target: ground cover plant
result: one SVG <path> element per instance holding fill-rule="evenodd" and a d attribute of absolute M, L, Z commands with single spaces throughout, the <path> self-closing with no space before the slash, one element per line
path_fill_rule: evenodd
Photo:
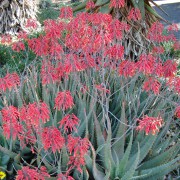
<path fill-rule="evenodd" d="M 1 112 L 0 121 L 0 171 L 0 177 L 4 176 L 8 179 L 15 179 L 19 180 L 28 178 L 35 179 L 93 179 L 97 180 L 108 179 L 163 179 L 165 175 L 174 170 L 178 169 L 180 160 L 179 154 L 180 148 L 178 124 L 180 117 L 179 90 L 180 84 L 180 78 L 177 74 L 177 62 L 170 58 L 164 51 L 163 43 L 170 41 L 175 48 L 179 50 L 179 45 L 172 34 L 163 35 L 164 28 L 161 23 L 156 22 L 148 29 L 147 36 L 149 43 L 135 59 L 131 56 L 126 54 L 125 42 L 126 34 L 131 33 L 131 26 L 125 21 L 120 21 L 109 14 L 83 12 L 74 17 L 71 7 L 61 8 L 60 18 L 56 20 L 45 20 L 44 25 L 44 32 L 37 37 L 29 37 L 23 32 L 19 34 L 19 40 L 11 44 L 14 51 L 22 52 L 30 50 L 38 57 L 38 62 L 25 68 L 22 75 L 15 72 L 8 72 L 0 78 L 0 108 Z M 168 31 L 176 30 L 176 25 L 169 27 Z M 2 41 L 9 41 L 8 36 L 3 36 Z M 133 22 L 139 20 L 132 15 Z"/>

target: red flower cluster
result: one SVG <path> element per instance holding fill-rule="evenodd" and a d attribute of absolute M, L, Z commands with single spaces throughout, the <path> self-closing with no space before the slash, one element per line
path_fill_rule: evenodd
<path fill-rule="evenodd" d="M 146 135 L 150 134 L 150 133 L 154 135 L 158 132 L 159 132 L 159 128 L 162 127 L 163 121 L 161 117 L 150 117 L 146 115 L 142 118 L 137 120 L 139 123 L 138 127 L 136 129 L 140 131 L 144 130 L 146 134 Z"/>
<path fill-rule="evenodd" d="M 37 21 L 34 19 L 28 19 L 26 23 L 25 27 L 28 28 L 36 29 L 37 27 Z"/>
<path fill-rule="evenodd" d="M 63 19 L 68 19 L 73 17 L 73 12 L 71 7 L 62 7 L 60 10 L 60 16 L 59 17 Z"/>
<path fill-rule="evenodd" d="M 178 32 L 179 28 L 178 29 L 178 24 L 173 23 L 172 25 L 168 26 L 167 30 L 170 31 L 174 31 Z"/>
<path fill-rule="evenodd" d="M 164 72 L 164 77 L 167 77 L 165 78 L 170 77 L 174 77 L 175 74 L 177 70 L 177 63 L 172 61 L 173 60 L 167 60 L 164 64 L 163 68 Z"/>
<path fill-rule="evenodd" d="M 52 152 L 55 153 L 57 151 L 61 152 L 60 151 L 65 144 L 65 142 L 64 138 L 61 134 L 59 130 L 55 127 L 46 127 L 43 129 L 42 136 L 42 142 L 44 149 L 44 150 L 48 151 L 46 150 L 52 149 Z"/>
<path fill-rule="evenodd" d="M 132 8 L 128 15 L 128 19 L 131 20 L 137 21 L 141 19 L 141 13 L 139 9 L 137 8 Z"/>
<path fill-rule="evenodd" d="M 10 107 L 5 107 L 1 110 L 2 116 L 3 130 L 4 136 L 8 139 L 10 139 L 11 136 L 13 139 L 14 140 L 18 137 L 20 132 L 22 132 L 22 126 L 18 120 L 19 116 L 19 113 L 17 108 L 13 106 L 8 106 Z"/>
<path fill-rule="evenodd" d="M 74 106 L 73 97 L 71 95 L 70 91 L 65 91 L 63 92 L 59 92 L 56 97 L 55 100 L 55 108 L 57 108 L 59 110 L 65 110 L 69 108 L 72 108 L 73 104 Z"/>
<path fill-rule="evenodd" d="M 31 169 L 27 166 L 23 166 L 25 167 L 22 167 L 22 169 L 17 171 L 17 173 L 16 180 L 30 180 L 28 179 L 37 180 L 44 180 L 49 177 L 51 176 L 47 173 L 46 167 L 44 167 L 42 166 L 40 170 L 39 169 L 39 173 L 37 169 Z"/>
<path fill-rule="evenodd" d="M 122 61 L 119 66 L 119 75 L 126 77 L 131 77 L 135 75 L 137 68 L 136 62 L 135 64 L 134 62 L 127 60 L 123 61 Z"/>
<path fill-rule="evenodd" d="M 19 85 L 20 84 L 20 80 L 19 76 L 15 73 L 9 74 L 8 72 L 5 77 L 1 78 L 0 79 L 0 92 L 4 92 L 5 91 L 8 89 L 10 90 L 15 87 Z"/>
<path fill-rule="evenodd" d="M 87 10 L 92 9 L 96 8 L 95 7 L 95 5 L 94 2 L 91 0 L 89 0 L 86 4 L 86 8 Z"/>
<path fill-rule="evenodd" d="M 67 115 L 59 122 L 60 126 L 59 125 L 60 128 L 64 127 L 64 131 L 68 132 L 77 131 L 76 127 L 79 123 L 79 119 L 73 114 L 69 114 Z"/>
<path fill-rule="evenodd" d="M 148 75 L 152 73 L 153 72 L 153 68 L 155 63 L 156 58 L 152 55 L 150 54 L 146 55 L 148 54 L 142 54 L 140 57 L 138 62 L 137 63 L 138 71 L 144 73 L 146 75 Z"/>
<path fill-rule="evenodd" d="M 169 87 L 173 89 L 174 91 L 175 92 L 179 94 L 180 94 L 180 77 L 172 77 L 174 78 L 170 78 L 167 83 Z"/>
<path fill-rule="evenodd" d="M 13 50 L 18 52 L 23 51 L 25 50 L 25 46 L 23 42 L 22 41 L 18 41 L 18 42 L 13 43 L 12 48 Z"/>
<path fill-rule="evenodd" d="M 144 82 L 143 89 L 148 92 L 149 91 L 153 91 L 155 95 L 156 94 L 159 94 L 159 91 L 161 86 L 158 80 L 152 77 L 150 77 Z"/>
<path fill-rule="evenodd" d="M 25 122 L 28 127 L 32 127 L 30 126 L 37 128 L 39 127 L 41 120 L 42 122 L 43 123 L 47 123 L 45 122 L 49 121 L 49 117 L 50 111 L 49 113 L 49 108 L 46 103 L 43 102 L 39 103 L 33 102 L 35 103 L 32 103 L 26 106 L 23 106 L 20 110 L 20 120 Z"/>
<path fill-rule="evenodd" d="M 72 156 L 71 155 L 70 160 L 68 164 L 70 164 L 71 165 L 69 169 L 70 171 L 72 168 L 76 168 L 79 172 L 82 172 L 81 166 L 85 165 L 84 155 L 87 153 L 89 147 L 89 143 L 87 138 L 80 139 L 82 138 L 78 137 L 72 137 L 70 134 L 68 137 L 68 144 L 67 146 L 69 151 Z"/>
<path fill-rule="evenodd" d="M 111 0 L 110 7 L 119 8 L 124 7 L 125 3 L 125 0 Z"/>
<path fill-rule="evenodd" d="M 11 35 L 2 35 L 1 37 L 0 35 L 1 41 L 0 40 L 1 44 L 10 44 L 12 42 L 12 38 Z"/>

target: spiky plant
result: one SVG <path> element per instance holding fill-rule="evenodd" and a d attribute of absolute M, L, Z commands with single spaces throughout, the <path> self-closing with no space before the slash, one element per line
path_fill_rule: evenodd
<path fill-rule="evenodd" d="M 113 71 L 105 73 L 105 80 L 108 86 L 106 92 L 94 83 L 101 84 L 102 77 L 99 72 L 93 71 L 76 73 L 72 74 L 64 84 L 42 86 L 36 67 L 32 67 L 32 70 L 27 70 L 26 79 L 19 90 L 15 92 L 14 91 L 4 94 L 0 102 L 3 107 L 4 103 L 13 105 L 20 108 L 23 106 L 23 102 L 27 104 L 34 102 L 45 102 L 50 109 L 50 120 L 42 127 L 59 127 L 59 123 L 66 114 L 74 114 L 82 121 L 73 136 L 80 137 L 89 139 L 90 143 L 90 147 L 88 153 L 85 157 L 86 164 L 82 169 L 81 173 L 74 168 L 69 174 L 76 179 L 93 179 L 97 180 L 106 179 L 159 179 L 173 170 L 178 168 L 180 157 L 176 157 L 180 151 L 180 146 L 178 138 L 179 133 L 177 128 L 173 129 L 175 136 L 169 136 L 168 133 L 175 124 L 173 117 L 174 111 L 171 111 L 179 100 L 179 97 L 166 89 L 162 92 L 163 96 L 158 97 L 153 94 L 148 94 L 140 88 L 142 86 L 137 75 L 132 79 L 119 78 Z M 8 140 L 1 136 L 1 144 L 0 148 L 1 154 L 0 168 L 8 174 L 8 177 L 15 177 L 14 170 L 20 170 L 22 166 L 37 167 L 45 166 L 52 177 L 56 176 L 67 171 L 69 166 L 70 155 L 66 146 L 59 152 L 54 153 L 50 150 L 44 150 L 40 138 L 40 134 L 35 132 L 33 133 L 39 140 L 33 146 L 34 152 L 31 151 L 30 144 L 25 148 L 21 147 L 18 138 L 15 142 L 12 139 Z M 136 131 L 138 124 L 136 118 L 142 118 L 144 113 L 156 117 L 159 115 L 163 118 L 164 124 L 159 133 L 155 135 L 147 135 L 143 132 Z M 74 100 L 75 105 L 70 111 L 66 111 L 54 109 L 55 103 L 56 92 L 70 90 Z M 107 94 L 110 90 L 111 94 Z M 3 102 L 6 98 L 7 102 Z"/>
<path fill-rule="evenodd" d="M 179 87 L 180 79 L 176 74 L 177 64 L 172 60 L 168 59 L 162 48 L 161 40 L 154 49 L 147 54 L 143 53 L 135 63 L 132 59 L 127 60 L 124 56 L 125 49 L 122 45 L 126 24 L 115 20 L 109 15 L 99 14 L 89 14 L 83 13 L 72 19 L 72 11 L 68 7 L 68 13 L 63 9 L 60 16 L 69 17 L 70 21 L 56 21 L 50 20 L 45 22 L 44 33 L 37 37 L 26 38 L 22 41 L 22 36 L 12 46 L 15 51 L 33 51 L 42 61 L 40 65 L 34 64 L 27 66 L 21 78 L 15 73 L 2 76 L 0 80 L 0 106 L 1 114 L 0 119 L 1 147 L 1 170 L 6 171 L 9 177 L 20 179 L 24 178 L 23 172 L 37 177 L 47 175 L 56 180 L 58 175 L 60 180 L 64 178 L 104 180 L 102 179 L 161 179 L 165 175 L 179 166 L 179 132 L 177 126 L 180 116 L 179 95 L 180 91 Z M 148 39 L 156 42 L 156 34 L 162 40 L 168 41 L 161 32 L 157 34 L 152 28 L 149 35 L 153 34 L 153 39 Z M 24 41 L 27 41 L 28 47 L 23 46 Z M 120 31 L 115 25 L 120 25 Z"/>
<path fill-rule="evenodd" d="M 37 0 L 28 1 L 26 0 L 10 0 L 12 1 L 6 0 L 1 0 L 0 3 L 0 34 L 15 34 L 21 30 L 25 30 L 25 26 L 27 19 L 36 19 L 37 7 L 37 3 L 36 5 Z"/>

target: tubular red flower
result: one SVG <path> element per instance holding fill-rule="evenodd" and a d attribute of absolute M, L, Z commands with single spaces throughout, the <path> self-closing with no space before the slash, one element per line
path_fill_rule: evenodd
<path fill-rule="evenodd" d="M 140 57 L 138 62 L 137 63 L 137 67 L 138 71 L 144 73 L 146 75 L 148 75 L 152 73 L 155 62 L 155 59 L 157 59 L 150 54 L 146 55 L 148 54 L 142 54 Z"/>
<path fill-rule="evenodd" d="M 151 91 L 155 92 L 153 93 L 155 94 L 159 94 L 159 90 L 161 86 L 158 80 L 152 77 L 150 77 L 144 82 L 143 89 L 148 92 Z"/>
<path fill-rule="evenodd" d="M 65 142 L 64 138 L 61 134 L 59 130 L 55 127 L 45 127 L 43 130 L 41 138 L 42 138 L 42 143 L 45 151 L 46 150 L 51 149 L 54 154 L 57 151 L 61 152 L 60 151 L 65 144 Z"/>
<path fill-rule="evenodd" d="M 17 171 L 17 173 L 16 180 L 30 180 L 28 179 L 37 180 L 44 180 L 49 177 L 51 176 L 47 173 L 47 171 L 45 167 L 44 167 L 39 170 L 39 173 L 37 169 L 31 169 L 27 166 L 23 166 L 25 167 L 22 167 L 22 169 Z"/>
<path fill-rule="evenodd" d="M 30 28 L 35 29 L 37 28 L 37 21 L 35 19 L 31 19 L 31 18 L 27 20 L 26 24 L 26 28 Z"/>
<path fill-rule="evenodd" d="M 25 122 L 26 124 L 27 125 L 31 127 L 32 126 L 36 128 L 38 128 L 40 124 L 40 120 L 41 121 L 44 123 L 47 123 L 45 122 L 49 121 L 49 116 L 50 114 L 49 109 L 46 103 L 43 102 L 39 103 L 33 102 L 35 103 L 32 103 L 26 106 L 23 106 L 20 110 L 20 120 Z"/>
<path fill-rule="evenodd" d="M 153 135 L 155 135 L 158 131 L 159 133 L 159 128 L 162 127 L 163 121 L 161 117 L 150 117 L 146 115 L 141 119 L 136 120 L 140 123 L 139 124 L 137 128 L 135 128 L 139 131 L 140 131 L 144 130 L 146 134 L 147 135 L 151 133 Z"/>
<path fill-rule="evenodd" d="M 72 132 L 73 130 L 77 131 L 76 125 L 77 127 L 79 123 L 79 119 L 73 114 L 69 114 L 64 117 L 63 118 L 59 123 L 61 125 L 59 126 L 60 128 L 64 127 L 64 131 L 69 132 L 69 131 Z"/>
<path fill-rule="evenodd" d="M 65 110 L 69 108 L 72 108 L 73 104 L 74 106 L 73 97 L 71 95 L 70 91 L 65 91 L 63 92 L 59 92 L 56 97 L 55 100 L 55 108 L 57 108 L 59 110 Z"/>
<path fill-rule="evenodd" d="M 148 31 L 148 35 L 147 36 L 149 39 L 150 40 L 154 42 L 160 43 L 164 41 L 165 40 L 165 36 L 163 34 L 164 27 L 163 24 L 162 24 L 157 21 L 158 22 L 153 23 L 151 27 Z"/>
<path fill-rule="evenodd" d="M 121 75 L 125 77 L 131 77 L 135 75 L 136 71 L 136 63 L 132 62 L 128 60 L 124 61 L 122 61 L 119 66 L 119 75 Z"/>
<path fill-rule="evenodd" d="M 132 8 L 128 15 L 128 19 L 131 20 L 137 21 L 141 19 L 141 13 L 139 9 L 137 8 Z"/>
<path fill-rule="evenodd" d="M 180 77 L 173 77 L 175 78 L 171 78 L 167 81 L 167 85 L 171 88 L 174 89 L 175 92 L 179 94 L 180 94 Z"/>
<path fill-rule="evenodd" d="M 110 56 L 108 57 L 116 60 L 118 60 L 123 59 L 124 55 L 124 47 L 120 45 L 116 45 L 112 46 L 107 50 L 105 55 Z"/>
<path fill-rule="evenodd" d="M 164 72 L 164 77 L 174 77 L 175 73 L 177 70 L 177 63 L 172 61 L 173 60 L 167 60 L 164 64 L 163 68 Z"/>
<path fill-rule="evenodd" d="M 69 151 L 72 156 L 70 156 L 70 159 L 68 164 L 70 164 L 71 165 L 69 169 L 75 168 L 80 172 L 82 172 L 81 166 L 84 166 L 85 165 L 85 161 L 84 156 L 87 152 L 89 147 L 89 142 L 87 138 L 80 139 L 82 138 L 78 137 L 72 137 L 70 134 L 68 137 L 68 142 L 67 146 Z"/>
<path fill-rule="evenodd" d="M 179 28 L 178 29 L 178 24 L 173 23 L 173 24 L 167 27 L 168 32 L 169 31 L 173 31 L 178 32 Z"/>
<path fill-rule="evenodd" d="M 5 35 L 1 36 L 1 42 L 0 40 L 1 44 L 10 44 L 12 42 L 12 38 L 11 35 Z"/>
<path fill-rule="evenodd" d="M 60 16 L 59 17 L 63 19 L 68 19 L 73 17 L 73 12 L 71 7 L 62 7 L 60 10 Z"/>
<path fill-rule="evenodd" d="M 22 125 L 20 124 L 18 120 L 19 116 L 19 113 L 17 108 L 13 106 L 8 106 L 10 107 L 4 107 L 1 111 L 2 115 L 3 131 L 4 134 L 7 139 L 10 139 L 8 138 L 12 137 L 14 141 L 16 138 L 22 130 Z"/>
<path fill-rule="evenodd" d="M 23 51 L 25 50 L 25 46 L 23 42 L 21 41 L 17 41 L 19 42 L 16 42 L 12 44 L 12 48 L 13 50 L 18 52 Z"/>
<path fill-rule="evenodd" d="M 86 8 L 87 10 L 92 9 L 96 8 L 95 7 L 95 5 L 94 2 L 91 0 L 89 0 L 86 4 Z"/>
<path fill-rule="evenodd" d="M 119 8 L 124 7 L 125 3 L 125 0 L 111 0 L 110 7 Z"/>
<path fill-rule="evenodd" d="M 153 46 L 152 53 L 159 55 L 159 54 L 163 54 L 164 52 L 164 48 L 161 46 L 155 46 L 154 48 Z"/>
<path fill-rule="evenodd" d="M 0 91 L 4 92 L 5 91 L 8 89 L 10 90 L 15 87 L 19 85 L 20 84 L 20 80 L 18 75 L 16 73 L 12 73 L 12 74 L 7 73 L 5 77 L 4 78 L 0 78 Z"/>

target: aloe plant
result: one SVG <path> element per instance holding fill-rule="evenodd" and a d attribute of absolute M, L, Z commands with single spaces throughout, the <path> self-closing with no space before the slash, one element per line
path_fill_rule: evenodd
<path fill-rule="evenodd" d="M 78 171 L 74 171 L 73 175 L 75 179 L 153 179 L 157 179 L 162 177 L 179 166 L 179 157 L 176 157 L 180 150 L 178 139 L 178 135 L 174 137 L 167 137 L 167 132 L 172 121 L 172 112 L 168 109 L 174 104 L 169 104 L 170 101 L 175 103 L 178 99 L 177 95 L 173 94 L 167 90 L 164 91 L 165 96 L 161 97 L 157 97 L 153 94 L 149 95 L 138 88 L 139 81 L 138 77 L 134 77 L 130 88 L 127 88 L 130 80 L 128 79 L 120 78 L 113 72 L 108 76 L 107 83 L 112 94 L 104 94 L 96 89 L 87 73 L 83 72 L 76 75 L 71 75 L 65 84 L 48 86 L 41 86 L 38 75 L 35 67 L 33 71 L 29 70 L 28 77 L 28 81 L 22 84 L 20 91 L 15 92 L 11 91 L 7 104 L 11 103 L 21 108 L 24 100 L 26 103 L 41 100 L 47 103 L 51 109 L 51 121 L 46 124 L 47 127 L 53 123 L 55 127 L 63 115 L 61 111 L 54 110 L 54 103 L 55 93 L 62 89 L 67 89 L 71 91 L 76 105 L 71 111 L 81 120 L 80 126 L 78 128 L 78 132 L 73 134 L 83 137 L 88 137 L 90 141 L 90 146 L 89 153 L 85 156 L 86 164 L 81 175 Z M 17 170 L 23 165 L 41 166 L 44 165 L 47 167 L 49 173 L 59 173 L 67 170 L 67 163 L 69 158 L 69 154 L 66 148 L 62 149 L 61 153 L 56 155 L 42 151 L 38 154 L 34 156 L 30 149 L 26 148 L 21 148 L 18 144 L 18 140 L 15 142 L 4 140 L 0 141 L 6 143 L 1 145 L 2 158 L 1 167 L 7 170 L 5 171 L 10 174 L 13 173 L 13 167 Z M 142 132 L 136 132 L 137 123 L 135 118 L 141 117 L 143 113 L 155 116 L 164 111 L 163 116 L 165 124 L 160 133 L 156 135 L 146 135 Z M 84 93 L 80 91 L 82 81 L 89 89 L 88 93 Z M 101 78 L 99 73 L 92 71 L 93 76 L 96 77 L 98 84 Z M 171 147 L 169 146 L 170 142 L 176 143 Z M 41 144 L 36 144 L 36 148 L 41 147 Z M 47 90 L 51 93 L 46 94 Z M 113 89 L 118 91 L 114 93 Z M 123 82 L 123 87 L 120 86 Z"/>
<path fill-rule="evenodd" d="M 44 61 L 31 64 L 25 69 L 23 75 L 19 77 L 16 73 L 3 76 L 0 80 L 1 95 L 0 100 L 0 108 L 1 112 L 0 121 L 2 139 L 0 148 L 1 152 L 1 169 L 7 173 L 7 177 L 13 176 L 17 179 L 24 179 L 23 170 L 36 177 L 40 176 L 55 179 L 71 178 L 78 179 L 160 179 L 179 166 L 179 150 L 178 129 L 173 127 L 177 120 L 172 120 L 175 114 L 179 119 L 179 111 L 177 107 L 179 102 L 179 79 L 176 75 L 176 63 L 170 60 L 159 62 L 160 54 L 142 54 L 135 63 L 132 59 L 128 60 L 123 56 L 124 48 L 116 38 L 105 41 L 100 41 L 109 36 L 112 31 L 107 28 L 114 23 L 111 16 L 102 14 L 88 17 L 81 14 L 78 22 L 76 18 L 68 22 L 60 21 L 52 21 L 46 22 L 45 33 L 39 37 L 27 40 L 29 48 Z M 105 20 L 99 25 L 97 16 L 104 20 L 109 19 L 108 24 Z M 169 136 L 169 131 L 174 131 L 175 136 Z M 94 43 L 94 34 L 99 41 Z M 69 19 L 72 14 L 69 8 Z M 91 31 L 92 37 L 88 36 Z M 16 47 L 21 44 L 17 42 Z M 162 72 L 158 70 L 163 67 Z"/>

